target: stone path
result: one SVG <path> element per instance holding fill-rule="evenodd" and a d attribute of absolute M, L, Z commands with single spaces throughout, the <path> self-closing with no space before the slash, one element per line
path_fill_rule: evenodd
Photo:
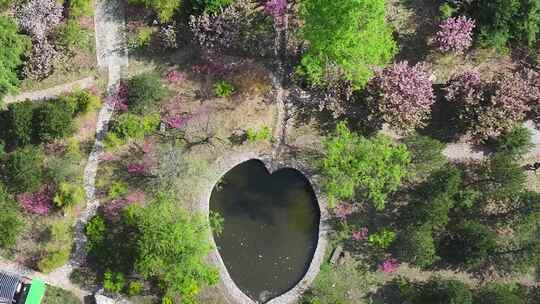
<path fill-rule="evenodd" d="M 122 71 L 128 64 L 127 50 L 125 40 L 125 18 L 121 1 L 117 0 L 101 0 L 96 2 L 95 17 L 96 44 L 97 48 L 98 66 L 108 70 L 108 74 L 107 97 L 100 111 L 96 128 L 96 137 L 95 142 L 84 171 L 84 187 L 86 192 L 87 204 L 87 209 L 78 217 L 75 227 L 75 249 L 70 262 L 71 265 L 79 265 L 83 263 L 86 255 L 85 248 L 86 238 L 84 234 L 84 228 L 89 219 L 94 216 L 99 206 L 98 202 L 95 195 L 96 190 L 95 185 L 96 176 L 100 159 L 104 151 L 104 140 L 107 130 L 109 121 L 114 111 L 114 105 L 112 101 L 119 88 Z"/>
<path fill-rule="evenodd" d="M 8 96 L 4 98 L 4 103 L 7 104 L 18 102 L 26 100 L 32 100 L 32 101 L 48 99 L 60 96 L 64 93 L 71 92 L 76 89 L 84 89 L 92 87 L 95 83 L 95 78 L 91 76 L 86 78 L 65 84 L 60 85 L 42 90 L 37 91 L 25 92 L 21 94 L 14 96 Z"/>

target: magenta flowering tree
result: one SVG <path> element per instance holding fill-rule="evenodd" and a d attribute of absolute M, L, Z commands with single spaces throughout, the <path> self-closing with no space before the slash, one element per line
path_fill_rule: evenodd
<path fill-rule="evenodd" d="M 400 265 L 399 261 L 395 259 L 391 258 L 384 260 L 379 266 L 379 270 L 385 273 L 391 273 L 397 270 L 397 269 Z"/>
<path fill-rule="evenodd" d="M 37 191 L 32 193 L 24 193 L 17 196 L 17 201 L 23 208 L 27 212 L 36 214 L 41 215 L 48 215 L 52 211 L 53 207 L 53 197 L 55 192 L 53 187 L 49 185 L 45 184 Z"/>
<path fill-rule="evenodd" d="M 375 114 L 376 112 L 381 120 L 396 130 L 407 132 L 413 131 L 415 128 L 424 126 L 431 112 L 431 106 L 435 101 L 435 97 L 431 81 L 429 76 L 420 65 L 410 66 L 406 60 L 395 64 L 376 74 L 372 83 L 371 90 L 377 98 L 374 107 Z"/>
<path fill-rule="evenodd" d="M 357 230 L 354 230 L 351 235 L 352 239 L 355 241 L 362 241 L 367 239 L 368 233 L 369 231 L 367 227 L 364 227 Z"/>
<path fill-rule="evenodd" d="M 474 20 L 464 16 L 457 17 L 449 17 L 440 24 L 440 28 L 436 35 L 436 40 L 438 45 L 438 49 L 443 52 L 454 52 L 458 54 L 461 54 L 468 49 L 472 45 L 473 37 L 473 31 L 476 25 Z"/>
<path fill-rule="evenodd" d="M 268 0 L 265 4 L 264 8 L 266 13 L 272 16 L 276 19 L 283 16 L 284 15 L 287 4 L 287 0 Z"/>
<path fill-rule="evenodd" d="M 185 75 L 179 71 L 175 69 L 174 69 L 167 72 L 166 77 L 167 81 L 171 84 L 174 85 L 178 85 L 182 83 L 185 79 Z"/>

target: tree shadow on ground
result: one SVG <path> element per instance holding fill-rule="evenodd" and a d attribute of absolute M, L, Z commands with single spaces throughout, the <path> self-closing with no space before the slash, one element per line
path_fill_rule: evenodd
<path fill-rule="evenodd" d="M 436 85 L 435 88 L 436 101 L 432 107 L 432 113 L 428 122 L 427 126 L 419 131 L 420 134 L 431 137 L 445 143 L 449 143 L 457 140 L 462 131 L 459 127 L 458 120 L 456 113 L 456 107 L 445 99 L 445 92 L 442 85 Z"/>
<path fill-rule="evenodd" d="M 409 27 L 413 27 L 413 29 L 405 29 L 397 31 L 395 38 L 401 50 L 396 57 L 397 61 L 406 60 L 413 64 L 423 61 L 426 57 L 432 47 L 429 42 L 430 37 L 434 35 L 437 30 L 440 15 L 439 8 L 443 1 L 435 0 L 428 1 L 424 0 L 404 0 L 395 5 L 401 6 L 414 12 L 407 20 Z"/>

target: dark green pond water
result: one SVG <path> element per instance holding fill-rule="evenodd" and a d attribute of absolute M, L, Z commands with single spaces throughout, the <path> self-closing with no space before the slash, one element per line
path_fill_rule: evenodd
<path fill-rule="evenodd" d="M 306 272 L 312 259 L 317 243 L 319 218 L 320 214 L 314 193 L 309 182 L 299 171 L 292 169 L 279 170 L 270 175 L 261 161 L 251 160 L 237 166 L 227 173 L 213 190 L 210 202 L 210 209 L 222 215 L 224 219 L 223 233 L 214 236 L 219 251 L 230 275 L 240 289 L 252 299 L 264 302 L 286 292 L 299 282 Z"/>

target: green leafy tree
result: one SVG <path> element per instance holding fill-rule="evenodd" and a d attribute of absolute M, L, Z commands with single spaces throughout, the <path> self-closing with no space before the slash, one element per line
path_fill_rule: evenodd
<path fill-rule="evenodd" d="M 473 268 L 480 265 L 485 262 L 490 255 L 494 253 L 497 247 L 496 236 L 487 226 L 473 221 L 464 221 L 451 228 L 449 235 L 443 242 L 441 254 L 446 260 L 459 265 L 463 265 L 469 268 Z"/>
<path fill-rule="evenodd" d="M 144 114 L 155 104 L 161 101 L 166 95 L 166 90 L 163 83 L 158 75 L 153 73 L 144 73 L 131 78 L 128 82 L 128 103 L 130 111 L 139 114 Z"/>
<path fill-rule="evenodd" d="M 25 224 L 22 218 L 22 214 L 19 207 L 13 199 L 7 192 L 7 191 L 3 185 L 0 185 L 0 248 L 8 248 L 15 245 L 16 241 L 23 230 L 25 226 Z"/>
<path fill-rule="evenodd" d="M 480 290 L 478 294 L 475 298 L 475 304 L 525 304 L 523 298 L 517 285 L 511 284 L 500 284 L 492 283 L 485 287 Z"/>
<path fill-rule="evenodd" d="M 25 145 L 30 143 L 32 139 L 33 127 L 32 123 L 33 111 L 35 106 L 31 101 L 27 101 L 20 103 L 14 103 L 9 105 L 7 110 L 0 113 L 1 120 L 5 129 L 2 130 L 6 142 L 15 145 Z"/>
<path fill-rule="evenodd" d="M 0 105 L 5 95 L 17 92 L 20 82 L 18 75 L 19 70 L 22 66 L 23 63 L 22 58 L 26 51 L 30 45 L 29 37 L 19 34 L 19 28 L 12 19 L 6 16 L 0 16 L 0 45 L 2 46 L 0 49 Z M 0 6 L 6 6 L 12 1 L 4 1 L 0 1 Z"/>
<path fill-rule="evenodd" d="M 501 136 L 497 141 L 495 145 L 496 152 L 501 153 L 507 154 L 516 158 L 518 158 L 530 151 L 530 149 L 534 146 L 531 141 L 531 132 L 526 128 L 521 126 L 514 129 L 508 133 Z"/>
<path fill-rule="evenodd" d="M 469 304 L 473 304 L 473 296 L 468 286 L 457 280 L 448 280 L 436 277 L 429 280 L 428 282 L 421 286 L 419 291 L 416 295 L 411 303 L 416 304 L 436 303 Z"/>
<path fill-rule="evenodd" d="M 42 181 L 43 172 L 43 159 L 44 157 L 42 152 L 39 148 L 28 146 L 27 147 L 19 148 L 10 154 L 9 155 L 4 165 L 4 175 L 8 189 L 11 191 L 19 193 L 32 191 L 36 190 Z"/>
<path fill-rule="evenodd" d="M 314 85 L 319 86 L 324 86 L 323 80 L 328 66 L 336 64 L 344 70 L 347 78 L 355 84 L 357 88 L 363 88 L 372 75 L 372 67 L 385 65 L 392 59 L 397 50 L 396 44 L 392 36 L 392 30 L 386 19 L 386 0 L 345 0 L 337 1 L 315 0 L 303 0 L 300 7 L 300 14 L 303 24 L 300 30 L 301 35 L 309 44 L 308 50 L 302 58 L 298 73 Z"/>
<path fill-rule="evenodd" d="M 183 303 L 195 303 L 196 296 L 204 285 L 215 285 L 219 279 L 217 270 L 207 265 L 205 259 L 211 248 L 209 241 L 209 224 L 201 215 L 188 215 L 186 211 L 178 206 L 177 200 L 168 194 L 159 193 L 154 201 L 145 208 L 133 208 L 130 222 L 134 225 L 137 232 L 136 250 L 137 250 L 136 270 L 145 278 L 157 278 L 164 290 L 166 296 L 173 297 L 180 296 Z"/>
<path fill-rule="evenodd" d="M 412 220 L 414 224 L 419 225 L 426 224 L 438 230 L 444 228 L 449 221 L 449 212 L 455 205 L 455 200 L 460 188 L 462 180 L 460 171 L 452 166 L 448 166 L 432 174 L 429 179 L 420 186 L 417 192 L 417 196 L 408 209 L 407 214 Z"/>
<path fill-rule="evenodd" d="M 143 5 L 148 8 L 154 11 L 157 15 L 161 22 L 169 22 L 172 18 L 177 10 L 181 5 L 182 1 L 180 0 L 129 0 L 129 3 L 134 4 L 138 4 Z"/>
<path fill-rule="evenodd" d="M 76 20 L 69 19 L 66 23 L 61 25 L 58 30 L 57 35 L 57 43 L 68 50 L 73 51 L 83 49 L 90 49 L 91 45 L 91 39 L 92 37 L 90 32 L 88 29 L 81 27 L 80 23 Z"/>
<path fill-rule="evenodd" d="M 540 31 L 540 1 L 536 0 L 480 0 L 473 3 L 472 12 L 479 25 L 480 37 L 484 45 L 492 47 L 504 51 L 509 40 L 524 42 L 531 47 L 538 39 L 537 35 Z"/>
<path fill-rule="evenodd" d="M 477 176 L 475 180 L 471 182 L 466 186 L 476 189 L 481 192 L 486 202 L 490 199 L 499 201 L 506 198 L 511 197 L 519 193 L 525 188 L 526 180 L 526 176 L 520 164 L 510 155 L 503 153 L 496 153 L 481 165 L 477 173 Z"/>
<path fill-rule="evenodd" d="M 394 144 L 390 138 L 380 135 L 367 139 L 349 130 L 343 122 L 338 124 L 335 133 L 325 139 L 325 150 L 326 154 L 320 165 L 324 181 L 324 188 L 331 200 L 347 200 L 355 198 L 357 194 L 373 202 L 376 208 L 380 210 L 384 208 L 387 196 L 398 188 L 402 180 L 406 176 L 408 166 L 410 162 L 410 155 L 404 145 Z"/>

